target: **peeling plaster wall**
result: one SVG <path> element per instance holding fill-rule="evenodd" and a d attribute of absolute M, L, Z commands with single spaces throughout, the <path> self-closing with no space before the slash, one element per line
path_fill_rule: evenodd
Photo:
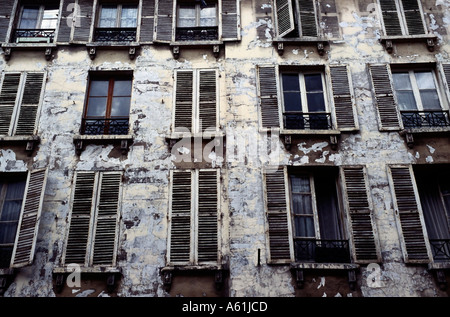
<path fill-rule="evenodd" d="M 439 290 L 432 275 L 422 266 L 407 266 L 403 262 L 385 164 L 409 164 L 449 163 L 449 138 L 419 138 L 412 150 L 408 148 L 403 137 L 398 132 L 379 132 L 367 63 L 407 63 L 449 62 L 450 0 L 426 0 L 425 13 L 433 34 L 439 39 L 435 52 L 429 52 L 423 43 L 397 44 L 393 53 L 389 55 L 380 43 L 381 25 L 372 1 L 320 1 L 322 10 L 337 17 L 328 35 L 331 43 L 322 57 L 313 45 L 287 45 L 283 56 L 279 56 L 272 42 L 275 33 L 270 0 L 241 1 L 242 41 L 235 43 L 227 43 L 217 59 L 207 48 L 182 48 L 180 58 L 176 61 L 167 46 L 144 46 L 135 60 L 130 60 L 125 52 L 99 50 L 95 61 L 90 59 L 85 48 L 60 47 L 51 61 L 46 62 L 40 53 L 16 51 L 9 62 L 0 59 L 0 68 L 4 71 L 47 71 L 47 80 L 38 128 L 41 141 L 34 155 L 28 158 L 21 147 L 7 145 L 0 148 L 0 173 L 49 166 L 49 174 L 34 263 L 19 271 L 4 296 L 337 296 L 448 296 L 448 292 Z M 222 254 L 228 258 L 230 270 L 225 291 L 219 292 L 211 288 L 212 278 L 208 276 L 177 276 L 171 293 L 164 291 L 160 270 L 166 264 L 169 200 L 169 173 L 171 169 L 188 166 L 175 163 L 166 139 L 171 131 L 174 81 L 173 70 L 187 68 L 214 68 L 219 70 L 220 122 L 221 128 L 248 137 L 242 153 L 252 153 L 252 144 L 263 142 L 267 136 L 258 131 L 258 98 L 256 88 L 256 65 L 265 64 L 301 65 L 350 64 L 360 129 L 357 133 L 340 135 L 338 150 L 332 150 L 327 137 L 293 137 L 293 147 L 289 152 L 279 139 L 272 156 L 287 166 L 333 166 L 363 164 L 367 166 L 371 197 L 374 204 L 374 214 L 382 250 L 381 285 L 373 288 L 368 285 L 370 272 L 363 265 L 357 277 L 357 291 L 348 289 L 347 277 L 318 271 L 307 273 L 304 290 L 297 289 L 289 266 L 272 266 L 267 263 L 261 160 L 249 158 L 234 161 L 216 157 L 215 164 L 221 168 Z M 54 293 L 52 269 L 60 264 L 67 227 L 74 172 L 80 170 L 124 170 L 123 192 L 118 251 L 118 264 L 124 273 L 114 294 L 105 293 L 105 281 L 84 279 L 80 289 L 66 289 L 60 294 Z M 75 155 L 73 135 L 79 132 L 84 104 L 89 70 L 132 71 L 134 80 L 130 114 L 130 122 L 135 139 L 127 155 L 122 155 L 114 145 L 88 145 L 79 157 Z M 200 285 L 194 288 L 189 287 L 193 280 Z M 325 18 L 320 25 L 328 31 Z M 258 249 L 262 260 L 258 264 Z M 197 166 L 206 166 L 202 161 Z"/>

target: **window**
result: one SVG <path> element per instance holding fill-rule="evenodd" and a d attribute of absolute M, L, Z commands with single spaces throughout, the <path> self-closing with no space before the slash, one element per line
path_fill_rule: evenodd
<path fill-rule="evenodd" d="M 176 40 L 179 41 L 213 40 L 218 40 L 217 4 L 212 1 L 200 1 L 196 3 L 179 1 L 177 12 Z"/>
<path fill-rule="evenodd" d="M 129 42 L 136 41 L 137 28 L 138 10 L 137 5 L 124 5 L 120 4 L 116 5 L 105 5 L 100 5 L 97 27 L 95 31 L 94 40 L 98 42 L 112 41 L 119 42 Z"/>
<path fill-rule="evenodd" d="M 426 33 L 422 16 L 421 8 L 419 0 L 380 0 L 380 6 L 384 24 L 385 33 L 387 36 L 410 35 L 421 35 Z"/>
<path fill-rule="evenodd" d="M 129 126 L 129 115 L 131 99 L 132 85 L 132 80 L 131 76 L 125 75 L 101 75 L 93 74 L 90 79 L 88 92 L 88 96 L 84 113 L 83 121 L 81 130 L 81 134 L 90 135 L 124 135 L 128 134 Z"/>
<path fill-rule="evenodd" d="M 52 43 L 55 36 L 55 31 L 58 25 L 59 5 L 26 5 L 21 8 L 21 11 L 19 21 L 14 36 L 15 42 L 19 43 L 32 42 L 39 42 Z"/>
<path fill-rule="evenodd" d="M 72 209 L 71 211 L 68 235 L 66 239 L 65 251 L 63 259 L 63 263 L 67 265 L 74 263 L 85 267 L 102 266 L 114 267 L 116 263 L 118 229 L 121 197 L 121 186 L 122 172 L 76 172 L 72 197 Z"/>
<path fill-rule="evenodd" d="M 300 38 L 311 37 L 315 38 L 318 37 L 317 14 L 317 9 L 314 0 L 275 0 L 275 9 L 278 37 L 283 38 Z"/>
<path fill-rule="evenodd" d="M 219 170 L 205 169 L 197 170 L 180 170 L 171 172 L 171 187 L 169 239 L 168 244 L 168 261 L 170 265 L 189 265 L 218 264 L 219 262 L 220 233 L 219 228 L 219 218 L 218 214 L 219 210 Z"/>

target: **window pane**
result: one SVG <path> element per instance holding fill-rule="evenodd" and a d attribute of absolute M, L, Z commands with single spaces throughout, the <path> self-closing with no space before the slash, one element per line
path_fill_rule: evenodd
<path fill-rule="evenodd" d="M 311 195 L 305 194 L 304 195 L 298 194 L 293 194 L 292 197 L 292 205 L 294 214 L 313 214 L 312 204 Z"/>
<path fill-rule="evenodd" d="M 318 93 L 307 93 L 308 111 L 311 112 L 322 112 L 326 111 L 324 97 L 322 92 Z"/>
<path fill-rule="evenodd" d="M 292 192 L 295 193 L 299 193 L 304 192 L 309 193 L 311 192 L 310 188 L 310 184 L 309 177 L 307 176 L 300 177 L 298 176 L 291 176 L 291 182 Z"/>
<path fill-rule="evenodd" d="M 113 96 L 130 96 L 131 94 L 131 92 L 132 84 L 130 80 L 116 80 L 114 83 Z"/>
<path fill-rule="evenodd" d="M 423 90 L 419 92 L 421 97 L 423 108 L 426 110 L 441 110 L 441 108 L 439 98 L 437 93 L 436 90 Z"/>
<path fill-rule="evenodd" d="M 417 110 L 417 105 L 412 91 L 396 91 L 396 95 L 400 110 Z"/>
<path fill-rule="evenodd" d="M 308 92 L 312 92 L 323 91 L 322 78 L 321 74 L 308 74 L 304 76 L 305 82 L 306 91 Z"/>
<path fill-rule="evenodd" d="M 217 25 L 216 20 L 216 7 L 214 6 L 210 6 L 200 10 L 200 26 L 215 26 Z"/>
<path fill-rule="evenodd" d="M 138 11 L 136 6 L 123 6 L 122 9 L 121 23 L 121 27 L 136 27 L 137 25 L 137 13 Z"/>
<path fill-rule="evenodd" d="M 0 223 L 0 244 L 7 244 L 14 243 L 18 224 L 17 222 L 7 222 L 5 223 Z"/>
<path fill-rule="evenodd" d="M 24 7 L 22 14 L 22 17 L 19 26 L 20 29 L 34 29 L 37 27 L 37 23 L 39 14 L 39 7 Z"/>
<path fill-rule="evenodd" d="M 130 97 L 114 97 L 112 100 L 111 117 L 127 117 L 129 116 L 130 102 Z"/>
<path fill-rule="evenodd" d="M 311 216 L 297 216 L 294 221 L 295 229 L 295 236 L 300 237 L 315 237 L 315 233 L 313 217 Z"/>
<path fill-rule="evenodd" d="M 293 91 L 300 92 L 300 87 L 298 74 L 282 74 L 282 79 L 283 91 Z"/>
<path fill-rule="evenodd" d="M 109 81 L 105 81 L 93 80 L 91 81 L 90 90 L 90 96 L 107 96 L 108 94 Z"/>
<path fill-rule="evenodd" d="M 102 6 L 100 17 L 99 27 L 104 27 L 106 28 L 111 27 L 115 27 L 116 25 L 117 11 L 117 7 L 115 6 Z"/>
<path fill-rule="evenodd" d="M 41 26 L 42 29 L 55 29 L 57 25 L 58 17 L 59 10 L 51 8 L 52 9 L 45 9 Z"/>
<path fill-rule="evenodd" d="M 25 181 L 21 181 L 23 182 L 8 183 L 8 185 L 5 197 L 6 200 L 22 200 L 23 198 L 24 193 L 26 184 Z"/>
<path fill-rule="evenodd" d="M 285 92 L 284 95 L 284 107 L 285 111 L 289 112 L 290 111 L 302 111 L 301 98 L 299 93 L 289 92 Z"/>
<path fill-rule="evenodd" d="M 427 71 L 428 72 L 415 72 L 415 75 L 419 90 L 420 89 L 436 89 L 434 78 L 431 72 Z"/>
<path fill-rule="evenodd" d="M 410 80 L 409 73 L 393 73 L 393 77 L 394 85 L 395 90 L 412 90 L 411 82 Z"/>
<path fill-rule="evenodd" d="M 181 6 L 179 7 L 178 16 L 178 26 L 181 27 L 195 27 L 196 25 L 196 14 L 195 7 L 193 6 Z"/>
<path fill-rule="evenodd" d="M 87 112 L 87 116 L 90 117 L 105 117 L 106 113 L 107 99 L 106 97 L 91 97 L 89 99 Z"/>

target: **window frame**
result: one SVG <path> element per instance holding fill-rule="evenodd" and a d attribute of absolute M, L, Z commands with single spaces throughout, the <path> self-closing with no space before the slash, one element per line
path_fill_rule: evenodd
<path fill-rule="evenodd" d="M 27 7 L 39 7 L 38 18 L 37 18 L 35 27 L 32 29 L 39 29 L 37 30 L 44 29 L 48 29 L 42 27 L 42 23 L 44 20 L 44 15 L 46 10 L 46 6 L 48 6 L 52 7 L 52 5 L 40 4 L 42 5 L 22 5 L 20 8 L 20 15 L 18 21 L 18 25 L 16 26 L 19 26 L 21 22 L 23 17 L 24 9 Z M 56 19 L 53 19 L 56 21 L 55 26 L 54 28 L 55 32 L 58 27 L 59 18 L 59 6 L 55 6 L 55 10 L 57 10 L 58 12 L 56 16 Z"/>
<path fill-rule="evenodd" d="M 176 6 L 175 28 L 179 28 L 179 19 L 181 15 L 180 14 L 180 7 L 184 5 L 187 6 L 193 6 L 195 11 L 195 26 L 191 26 L 195 28 L 202 27 L 200 24 L 201 15 L 200 17 L 201 8 L 201 4 L 196 2 L 190 1 L 177 1 Z M 215 12 L 215 22 L 216 22 L 214 26 L 204 26 L 207 27 L 218 27 L 219 25 L 219 18 L 218 1 L 216 1 L 212 4 L 214 4 Z"/>
<path fill-rule="evenodd" d="M 129 3 L 131 4 L 123 3 L 116 3 L 118 4 L 113 3 L 111 4 L 107 3 L 103 3 L 99 4 L 96 24 L 96 28 L 102 29 L 103 28 L 109 29 L 110 28 L 133 28 L 137 29 L 139 22 L 140 11 L 139 0 L 137 4 Z M 116 8 L 115 26 L 111 27 L 100 27 L 102 10 L 104 6 L 115 6 Z M 123 7 L 126 6 L 131 6 L 136 7 L 136 25 L 132 27 L 124 27 L 120 26 L 122 15 Z"/>
<path fill-rule="evenodd" d="M 404 7 L 403 6 L 402 0 L 395 0 L 396 12 L 399 20 L 399 24 L 401 29 L 402 34 L 392 35 L 387 35 L 382 8 L 381 7 L 380 0 L 376 3 L 378 4 L 379 16 L 381 17 L 384 35 L 387 37 L 406 36 L 419 36 L 417 35 L 411 34 L 407 24 Z M 421 1 L 420 0 L 416 0 L 417 2 L 421 17 L 421 21 L 423 28 L 423 35 L 427 35 L 427 27 L 426 22 L 424 18 L 424 13 Z"/>

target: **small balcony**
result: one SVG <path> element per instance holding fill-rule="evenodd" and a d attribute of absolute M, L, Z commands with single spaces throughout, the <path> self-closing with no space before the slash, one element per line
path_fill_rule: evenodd
<path fill-rule="evenodd" d="M 55 29 L 16 29 L 13 34 L 13 42 L 16 43 L 53 43 L 55 36 Z"/>
<path fill-rule="evenodd" d="M 129 117 L 123 117 L 121 118 L 107 119 L 101 118 L 103 119 L 89 119 L 85 118 L 82 120 L 82 124 L 80 133 L 83 135 L 127 135 L 129 130 Z"/>
<path fill-rule="evenodd" d="M 304 239 L 294 238 L 295 260 L 301 262 L 328 263 L 351 263 L 351 260 L 348 240 L 332 240 Z"/>
<path fill-rule="evenodd" d="M 96 28 L 94 32 L 94 42 L 135 42 L 137 39 L 137 28 Z"/>
<path fill-rule="evenodd" d="M 449 112 L 441 110 L 417 111 L 413 111 L 410 110 L 406 111 L 401 111 L 402 121 L 405 128 L 450 128 Z"/>
<path fill-rule="evenodd" d="M 218 28 L 216 25 L 211 27 L 177 27 L 176 30 L 175 41 L 218 41 Z"/>
<path fill-rule="evenodd" d="M 430 244 L 432 251 L 434 261 L 441 262 L 449 262 L 450 260 L 450 239 L 430 239 Z"/>
<path fill-rule="evenodd" d="M 324 112 L 313 112 L 309 113 L 303 112 L 285 112 L 283 115 L 284 129 L 291 130 L 331 130 L 332 128 L 331 114 Z"/>

